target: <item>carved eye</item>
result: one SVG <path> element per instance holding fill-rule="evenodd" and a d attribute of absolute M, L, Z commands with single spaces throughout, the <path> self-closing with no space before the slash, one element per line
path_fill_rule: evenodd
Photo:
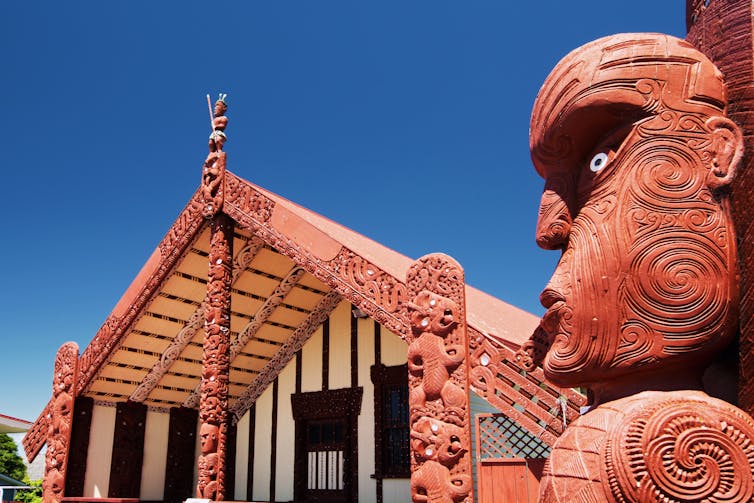
<path fill-rule="evenodd" d="M 606 166 L 608 162 L 608 157 L 607 153 L 602 152 L 598 153 L 591 159 L 589 167 L 591 171 L 595 173 L 598 172 Z"/>

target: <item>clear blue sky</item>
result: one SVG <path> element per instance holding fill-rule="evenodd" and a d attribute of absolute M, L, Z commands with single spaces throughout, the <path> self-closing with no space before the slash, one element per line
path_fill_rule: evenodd
<path fill-rule="evenodd" d="M 210 127 L 204 94 L 229 93 L 228 167 L 239 175 L 414 258 L 436 250 L 449 253 L 465 267 L 468 283 L 539 315 L 538 295 L 556 264 L 557 253 L 538 250 L 532 238 L 542 181 L 535 174 L 528 155 L 528 125 L 531 106 L 541 83 L 560 58 L 575 47 L 600 36 L 627 31 L 656 31 L 684 37 L 685 2 L 679 0 L 589 1 L 391 1 L 239 1 L 235 2 L 5 2 L 0 20 L 0 99 L 5 223 L 0 254 L 3 272 L 0 293 L 0 412 L 33 421 L 49 398 L 55 350 L 65 341 L 75 340 L 83 350 L 198 185 Z"/>

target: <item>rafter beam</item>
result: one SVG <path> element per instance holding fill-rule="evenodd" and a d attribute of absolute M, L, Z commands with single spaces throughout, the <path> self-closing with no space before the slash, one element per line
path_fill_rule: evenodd
<path fill-rule="evenodd" d="M 235 417 L 236 422 L 251 407 L 263 392 L 302 347 L 320 325 L 328 318 L 331 313 L 343 299 L 336 291 L 332 291 L 323 297 L 307 318 L 294 332 L 291 336 L 261 371 L 257 377 L 229 410 Z"/>
<path fill-rule="evenodd" d="M 128 399 L 135 402 L 143 402 L 155 388 L 159 382 L 187 346 L 204 323 L 204 315 L 207 304 L 206 298 L 194 312 L 184 326 L 173 339 L 162 355 Z M 232 284 L 234 283 L 247 268 L 264 244 L 260 238 L 252 237 L 242 248 L 233 260 Z"/>
<path fill-rule="evenodd" d="M 294 288 L 306 271 L 302 268 L 296 266 L 285 276 L 255 314 L 250 322 L 240 331 L 235 339 L 231 344 L 230 351 L 230 358 L 231 364 L 238 355 L 250 340 L 254 337 L 291 290 Z M 199 399 L 199 386 L 198 386 L 185 401 L 183 407 L 197 407 Z"/>

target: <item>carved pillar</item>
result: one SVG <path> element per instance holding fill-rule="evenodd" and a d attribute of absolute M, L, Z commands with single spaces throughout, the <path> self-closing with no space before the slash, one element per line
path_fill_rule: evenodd
<path fill-rule="evenodd" d="M 78 347 L 76 343 L 68 342 L 59 347 L 54 366 L 52 406 L 47 437 L 47 445 L 45 475 L 43 486 L 43 498 L 46 503 L 61 502 L 64 496 L 65 481 L 72 426 L 75 395 L 78 376 Z"/>
<path fill-rule="evenodd" d="M 230 318 L 233 223 L 227 215 L 220 213 L 212 218 L 205 319 L 205 331 L 199 416 L 200 422 L 201 452 L 198 462 L 198 479 L 196 493 L 197 498 L 208 498 L 214 500 L 223 500 L 225 493 L 225 457 L 227 430 L 227 409 L 230 362 Z"/>
<path fill-rule="evenodd" d="M 126 401 L 117 404 L 109 487 L 109 497 L 118 498 L 139 498 L 141 482 L 147 406 L 141 403 Z"/>
<path fill-rule="evenodd" d="M 413 339 L 408 348 L 410 432 L 412 458 L 411 493 L 414 502 L 473 502 L 471 468 L 471 436 L 469 410 L 469 391 L 468 340 L 465 307 L 465 284 L 463 270 L 452 258 L 441 254 L 431 254 L 416 261 L 407 272 L 408 307 Z"/>
<path fill-rule="evenodd" d="M 754 143 L 754 85 L 754 60 L 752 18 L 754 8 L 750 0 L 687 0 L 687 40 L 712 60 L 724 75 L 728 100 L 728 116 L 742 128 L 745 147 L 745 153 L 732 187 L 732 207 L 738 241 L 741 274 L 740 331 L 738 405 L 750 414 L 754 414 L 754 287 L 754 227 L 751 223 L 754 219 Z"/>

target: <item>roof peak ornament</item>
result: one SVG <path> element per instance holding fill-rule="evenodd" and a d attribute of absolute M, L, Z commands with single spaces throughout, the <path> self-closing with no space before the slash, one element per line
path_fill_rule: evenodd
<path fill-rule="evenodd" d="M 223 188 L 225 175 L 226 157 L 223 147 L 227 137 L 224 132 L 228 123 L 228 119 L 225 115 L 228 109 L 226 93 L 220 93 L 214 105 L 214 112 L 211 104 L 210 95 L 206 95 L 212 130 L 208 141 L 209 153 L 203 165 L 201 189 L 204 202 L 204 207 L 202 213 L 205 218 L 212 218 L 222 208 L 223 200 Z"/>

